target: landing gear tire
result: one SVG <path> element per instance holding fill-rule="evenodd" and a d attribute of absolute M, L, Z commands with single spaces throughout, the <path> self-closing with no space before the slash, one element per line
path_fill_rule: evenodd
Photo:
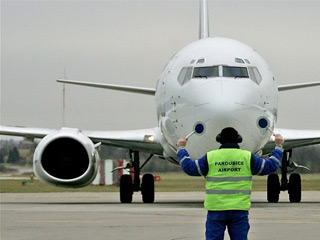
<path fill-rule="evenodd" d="M 279 176 L 276 174 L 270 174 L 269 176 L 268 174 L 267 185 L 267 198 L 268 202 L 270 202 L 277 203 L 279 200 L 280 189 L 280 185 Z"/>
<path fill-rule="evenodd" d="M 120 179 L 120 199 L 121 203 L 131 203 L 132 201 L 133 191 L 133 187 L 131 175 L 122 175 Z"/>
<path fill-rule="evenodd" d="M 141 189 L 142 199 L 144 203 L 153 203 L 154 201 L 154 195 L 155 197 L 154 190 L 154 178 L 152 174 L 144 174 L 142 180 Z"/>
<path fill-rule="evenodd" d="M 294 173 L 290 175 L 288 188 L 289 198 L 290 202 L 295 202 L 297 203 L 301 201 L 301 179 L 300 174 Z"/>

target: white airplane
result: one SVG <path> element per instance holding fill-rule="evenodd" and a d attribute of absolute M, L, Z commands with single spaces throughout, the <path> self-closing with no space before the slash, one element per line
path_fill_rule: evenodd
<path fill-rule="evenodd" d="M 291 152 L 293 148 L 320 143 L 320 129 L 311 131 L 280 129 L 274 128 L 277 121 L 278 92 L 301 88 L 319 86 L 320 82 L 312 82 L 308 83 L 277 86 L 274 76 L 264 59 L 254 50 L 248 46 L 236 40 L 218 37 L 210 37 L 207 2 L 203 0 L 200 3 L 200 23 L 199 40 L 192 43 L 174 55 L 169 61 L 163 71 L 155 89 L 95 83 L 63 79 L 57 79 L 61 83 L 72 84 L 130 92 L 155 96 L 158 119 L 158 126 L 152 129 L 147 129 L 127 131 L 83 131 L 71 128 L 63 128 L 59 130 L 47 129 L 1 126 L 0 134 L 5 135 L 22 136 L 28 138 L 43 138 L 35 150 L 34 159 L 34 171 L 39 180 L 49 184 L 64 187 L 82 187 L 91 183 L 97 174 L 99 156 L 96 148 L 101 144 L 125 148 L 130 150 L 134 172 L 134 182 L 129 175 L 122 175 L 120 186 L 120 201 L 126 203 L 131 202 L 134 191 L 142 191 L 143 202 L 154 202 L 154 187 L 153 176 L 149 174 L 144 174 L 141 185 L 139 177 L 141 168 L 139 158 L 139 151 L 147 152 L 151 154 L 148 162 L 154 154 L 173 163 L 178 164 L 176 156 L 176 141 L 182 136 L 189 136 L 187 148 L 192 158 L 196 159 L 211 149 L 216 149 L 220 146 L 215 140 L 216 136 L 224 127 L 233 127 L 242 135 L 243 141 L 239 146 L 252 152 L 266 155 L 273 149 L 272 136 L 274 132 L 282 134 L 285 139 L 285 153 L 282 162 L 282 174 L 281 185 L 277 174 L 273 174 L 268 177 L 268 202 L 278 202 L 280 190 L 289 190 L 289 197 L 291 202 L 301 202 L 301 179 L 299 174 L 291 174 L 289 182 L 287 178 L 287 167 L 292 166 L 296 168 L 297 164 L 290 161 Z"/>

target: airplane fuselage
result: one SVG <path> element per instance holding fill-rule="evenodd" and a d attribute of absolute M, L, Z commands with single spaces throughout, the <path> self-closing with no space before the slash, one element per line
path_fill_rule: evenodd
<path fill-rule="evenodd" d="M 216 136 L 224 127 L 234 127 L 244 139 L 240 146 L 254 153 L 262 148 L 270 138 L 277 119 L 278 91 L 274 76 L 265 60 L 253 49 L 238 41 L 225 38 L 213 37 L 199 40 L 187 46 L 172 57 L 164 69 L 157 84 L 156 91 L 156 101 L 159 126 L 162 136 L 161 143 L 164 149 L 164 155 L 169 159 L 175 159 L 176 143 L 179 138 L 187 135 L 194 131 L 197 132 L 189 138 L 187 148 L 192 158 L 198 158 L 210 150 L 219 148 L 220 144 L 215 141 Z"/>

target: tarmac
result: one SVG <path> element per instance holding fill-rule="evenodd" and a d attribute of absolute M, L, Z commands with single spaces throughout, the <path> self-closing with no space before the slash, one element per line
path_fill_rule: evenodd
<path fill-rule="evenodd" d="M 141 193 L 135 193 L 132 204 L 119 204 L 119 193 L 105 193 L 0 193 L 1 203 L 1 240 L 25 240 L 29 239 L 36 240 L 55 239 L 53 240 L 110 239 L 115 240 L 120 239 L 185 240 L 193 240 L 204 239 L 206 212 L 203 208 L 204 192 L 157 192 L 155 203 L 151 204 L 142 204 Z M 307 191 L 302 193 L 302 203 L 289 203 L 287 192 L 280 194 L 280 203 L 266 203 L 266 192 L 252 192 L 252 207 L 249 215 L 251 228 L 248 239 L 260 240 L 279 239 L 302 240 L 300 239 L 318 240 L 320 235 L 320 191 Z M 229 239 L 227 232 L 224 239 Z"/>

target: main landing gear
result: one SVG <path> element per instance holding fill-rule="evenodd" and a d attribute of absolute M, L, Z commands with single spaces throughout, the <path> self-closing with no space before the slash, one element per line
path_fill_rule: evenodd
<path fill-rule="evenodd" d="M 281 177 L 281 185 L 277 174 L 269 174 L 267 181 L 267 198 L 268 202 L 273 202 L 275 203 L 279 201 L 279 197 L 280 191 L 284 191 L 288 190 L 290 202 L 294 202 L 296 203 L 301 201 L 301 179 L 300 174 L 296 173 L 292 173 L 289 178 L 289 182 L 287 176 L 288 172 L 288 168 L 293 168 L 293 171 L 300 167 L 309 170 L 308 168 L 299 165 L 294 162 L 290 164 L 289 163 L 292 153 L 291 149 L 290 151 L 284 151 L 282 160 Z"/>
<path fill-rule="evenodd" d="M 137 192 L 141 190 L 142 197 L 143 203 L 153 203 L 155 194 L 154 193 L 154 178 L 152 174 L 144 174 L 142 180 L 141 187 L 140 184 L 140 171 L 145 165 L 153 156 L 152 153 L 140 168 L 139 151 L 130 151 L 130 157 L 132 162 L 133 168 L 134 178 L 133 182 L 131 175 L 122 175 L 120 179 L 120 199 L 121 203 L 132 203 L 133 192 Z"/>

